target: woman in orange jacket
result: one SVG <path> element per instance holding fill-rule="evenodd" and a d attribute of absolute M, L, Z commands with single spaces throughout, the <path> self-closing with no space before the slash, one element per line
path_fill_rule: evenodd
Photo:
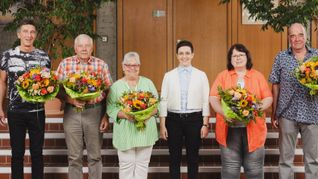
<path fill-rule="evenodd" d="M 240 178 L 240 169 L 243 165 L 247 178 L 263 178 L 264 154 L 265 156 L 264 145 L 267 131 L 265 117 L 265 113 L 262 117 L 257 117 L 255 122 L 251 121 L 247 125 L 243 123 L 237 122 L 233 125 L 229 126 L 225 120 L 232 120 L 230 119 L 225 119 L 217 88 L 220 86 L 224 89 L 228 89 L 233 87 L 240 86 L 246 89 L 253 94 L 259 99 L 261 99 L 261 104 L 260 109 L 264 110 L 271 106 L 272 100 L 272 95 L 267 82 L 262 74 L 251 67 L 253 66 L 251 56 L 247 48 L 241 44 L 234 44 L 229 50 L 227 57 L 227 69 L 219 73 L 211 88 L 210 95 L 210 104 L 217 114 L 216 117 L 216 139 L 220 145 L 221 151 L 222 169 L 221 173 L 222 179 L 231 178 Z"/>

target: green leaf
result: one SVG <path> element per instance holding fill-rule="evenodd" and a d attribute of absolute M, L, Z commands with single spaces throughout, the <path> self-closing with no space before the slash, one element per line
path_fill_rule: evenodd
<path fill-rule="evenodd" d="M 279 3 L 276 7 L 274 3 L 278 1 L 266 0 L 240 0 L 241 4 L 244 4 L 250 13 L 250 17 L 254 18 L 258 20 L 262 20 L 266 22 L 262 27 L 263 30 L 265 30 L 269 27 L 273 28 L 277 32 L 282 32 L 284 29 L 284 27 L 289 27 L 293 23 L 297 22 L 302 24 L 306 26 L 312 20 L 317 23 L 318 17 L 317 19 L 318 11 L 318 0 L 307 0 L 303 2 L 296 0 L 279 0 Z M 231 2 L 231 0 L 219 0 L 220 4 L 225 4 Z"/>
<path fill-rule="evenodd" d="M 24 4 L 13 15 L 15 20 L 7 25 L 3 30 L 15 32 L 22 19 L 29 18 L 34 19 L 37 25 L 38 36 L 35 42 L 35 46 L 49 53 L 50 57 L 54 59 L 60 59 L 73 54 L 73 45 L 66 45 L 65 41 L 74 39 L 79 33 L 86 33 L 94 38 L 99 36 L 93 31 L 93 22 L 96 18 L 95 11 L 100 7 L 102 3 L 113 0 L 60 0 L 48 1 L 47 4 L 42 0 L 25 1 L 23 0 L 0 0 L 0 10 L 2 14 L 6 14 L 11 6 L 18 2 Z M 19 42 L 18 39 L 12 46 L 18 46 Z"/>

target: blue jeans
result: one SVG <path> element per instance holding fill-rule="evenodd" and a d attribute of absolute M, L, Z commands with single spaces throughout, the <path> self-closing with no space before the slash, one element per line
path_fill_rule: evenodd
<path fill-rule="evenodd" d="M 12 149 L 11 170 L 11 179 L 23 179 L 24 172 L 23 171 L 23 165 L 25 149 L 25 144 L 26 130 L 29 134 L 30 144 L 30 149 L 32 165 L 32 179 L 44 179 L 43 166 L 43 157 L 42 153 L 44 140 L 45 114 L 45 111 L 35 112 L 26 112 L 24 113 L 12 112 L 8 111 L 8 120 L 10 135 L 10 144 Z"/>
<path fill-rule="evenodd" d="M 221 146 L 222 172 L 221 170 L 222 179 L 240 179 L 240 169 L 243 165 L 245 174 L 247 179 L 263 179 L 264 177 L 263 169 L 265 153 L 264 147 L 259 148 L 252 152 L 248 152 L 248 147 L 247 134 L 246 127 L 238 128 L 233 128 L 229 127 L 228 130 L 227 143 L 227 147 Z"/>

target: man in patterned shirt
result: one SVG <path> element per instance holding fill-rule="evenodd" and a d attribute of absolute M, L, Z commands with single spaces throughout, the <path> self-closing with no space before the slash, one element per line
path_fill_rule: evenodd
<path fill-rule="evenodd" d="M 4 101 L 6 91 L 7 90 L 9 102 L 7 111 L 7 115 L 10 135 L 10 144 L 12 149 L 11 170 L 11 175 L 12 179 L 19 179 L 23 178 L 23 164 L 25 148 L 25 142 L 26 130 L 29 134 L 31 159 L 32 163 L 32 179 L 43 179 L 43 157 L 42 153 L 44 138 L 45 118 L 44 103 L 30 103 L 23 100 L 20 96 L 14 83 L 18 78 L 22 74 L 34 67 L 39 66 L 50 68 L 51 66 L 50 60 L 47 54 L 43 51 L 35 48 L 33 44 L 37 34 L 35 23 L 31 20 L 23 20 L 17 30 L 17 35 L 20 41 L 20 45 L 12 49 L 7 50 L 2 54 L 0 64 L 0 124 L 4 125 L 5 120 L 2 105 Z"/>
<path fill-rule="evenodd" d="M 309 93 L 309 89 L 299 83 L 294 74 L 294 69 L 299 66 L 299 62 L 305 62 L 311 57 L 318 56 L 318 50 L 306 46 L 307 35 L 304 26 L 298 23 L 293 23 L 288 30 L 288 36 L 290 47 L 286 50 L 281 52 L 276 56 L 269 79 L 269 80 L 273 85 L 273 93 L 272 124 L 275 128 L 279 127 L 280 131 L 280 137 L 279 146 L 280 150 L 279 169 L 279 175 L 280 179 L 290 179 L 294 178 L 293 164 L 295 149 L 297 142 L 297 136 L 300 131 L 301 134 L 303 145 L 305 168 L 305 175 L 306 179 L 318 179 L 318 113 L 318 95 L 311 96 Z"/>
<path fill-rule="evenodd" d="M 83 101 L 71 98 L 67 95 L 65 95 L 63 101 L 66 103 L 64 109 L 64 129 L 66 142 L 68 150 L 69 172 L 68 170 L 69 179 L 83 179 L 82 168 L 82 162 L 84 142 L 87 150 L 87 156 L 89 172 L 88 174 L 90 179 L 102 179 L 102 161 L 101 157 L 102 137 L 102 132 L 105 131 L 108 125 L 108 118 L 105 112 L 106 107 L 104 101 L 106 94 L 104 91 L 100 96 L 93 100 L 87 101 Z M 92 56 L 93 46 L 93 42 L 92 38 L 85 34 L 81 34 L 75 38 L 74 47 L 76 55 L 65 59 L 60 63 L 56 72 L 59 80 L 65 80 L 69 74 L 85 72 L 98 74 L 107 88 L 111 85 L 112 81 L 108 67 L 108 65 L 102 60 Z M 83 108 L 83 111 L 77 111 L 75 107 L 79 108 Z"/>

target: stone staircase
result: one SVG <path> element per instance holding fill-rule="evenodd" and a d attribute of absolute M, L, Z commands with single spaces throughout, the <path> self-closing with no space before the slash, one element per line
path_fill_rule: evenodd
<path fill-rule="evenodd" d="M 62 121 L 63 123 L 63 113 L 55 106 L 59 106 L 59 102 L 55 100 L 46 105 L 47 113 L 45 139 L 44 147 L 45 173 L 46 179 L 67 179 L 67 151 L 64 137 Z M 200 174 L 199 178 L 202 179 L 220 178 L 221 165 L 220 158 L 220 151 L 216 141 L 214 132 L 210 132 L 207 138 L 202 140 L 203 144 L 200 153 L 201 158 L 199 170 Z M 266 143 L 266 153 L 264 170 L 265 174 L 265 179 L 274 179 L 278 178 L 278 160 L 279 156 L 278 143 L 278 134 L 277 130 L 273 129 L 270 124 L 270 119 L 266 119 L 268 126 L 268 131 Z M 156 179 L 169 178 L 169 171 L 168 162 L 169 154 L 166 141 L 160 140 L 155 144 L 152 154 L 149 170 L 149 179 Z M 103 135 L 103 146 L 102 150 L 103 166 L 103 178 L 112 179 L 118 178 L 118 165 L 117 152 L 112 146 L 112 140 L 111 124 L 108 132 Z M 11 171 L 10 168 L 11 152 L 8 129 L 5 127 L 0 127 L 0 179 L 9 179 Z M 295 153 L 295 178 L 300 179 L 304 178 L 303 155 L 301 148 L 301 141 L 300 138 Z M 30 157 L 29 149 L 25 151 L 25 166 L 24 170 L 25 174 L 25 179 L 31 178 Z M 182 174 L 182 179 L 186 179 L 187 170 L 185 157 L 183 157 L 181 170 Z M 83 170 L 85 179 L 87 175 L 88 170 L 86 160 L 86 151 L 85 149 L 84 166 Z M 215 118 L 210 119 L 210 124 L 214 129 Z M 245 178 L 243 167 L 241 170 L 241 179 Z M 28 134 L 26 144 L 28 149 Z M 183 154 L 185 155 L 185 150 L 183 150 Z"/>

